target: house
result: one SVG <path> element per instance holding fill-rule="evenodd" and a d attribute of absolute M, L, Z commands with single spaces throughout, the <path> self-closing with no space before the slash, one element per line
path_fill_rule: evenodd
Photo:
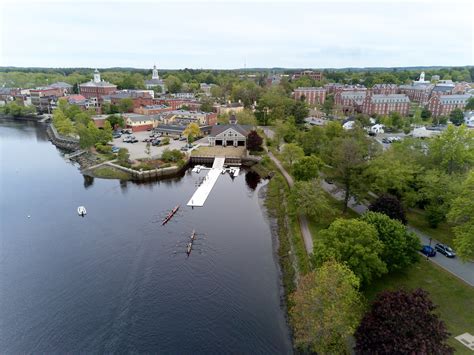
<path fill-rule="evenodd" d="M 467 127 L 474 128 L 474 111 L 464 112 L 464 120 Z"/>
<path fill-rule="evenodd" d="M 424 127 L 419 127 L 414 129 L 411 135 L 415 138 L 430 138 L 434 136 L 438 135 L 442 132 L 434 130 L 427 130 L 426 127 L 422 126 Z"/>
<path fill-rule="evenodd" d="M 236 113 L 240 112 L 244 110 L 244 106 L 239 102 L 235 103 L 229 103 L 225 105 L 214 105 L 213 108 L 214 110 L 218 115 Z"/>
<path fill-rule="evenodd" d="M 305 76 L 306 76 L 316 81 L 321 81 L 323 78 L 323 73 L 319 71 L 306 70 L 306 71 L 299 72 L 295 73 L 292 77 L 292 80 L 297 80 L 302 77 Z"/>
<path fill-rule="evenodd" d="M 127 128 L 131 128 L 133 132 L 140 131 L 145 131 L 153 128 L 157 126 L 158 122 L 156 116 L 148 115 L 149 116 L 132 113 L 125 113 L 123 115 Z"/>

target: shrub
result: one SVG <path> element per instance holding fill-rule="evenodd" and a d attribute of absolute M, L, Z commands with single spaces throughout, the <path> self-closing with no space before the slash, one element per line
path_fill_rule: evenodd
<path fill-rule="evenodd" d="M 97 152 L 104 154 L 111 154 L 112 152 L 112 147 L 108 145 L 105 145 L 98 143 L 95 145 Z"/>

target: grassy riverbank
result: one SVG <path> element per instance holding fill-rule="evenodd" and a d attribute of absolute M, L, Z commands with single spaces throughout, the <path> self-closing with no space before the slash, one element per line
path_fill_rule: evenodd
<path fill-rule="evenodd" d="M 106 179 L 111 179 L 128 180 L 130 179 L 130 175 L 125 172 L 106 166 L 102 166 L 95 169 L 91 172 L 94 177 Z"/>

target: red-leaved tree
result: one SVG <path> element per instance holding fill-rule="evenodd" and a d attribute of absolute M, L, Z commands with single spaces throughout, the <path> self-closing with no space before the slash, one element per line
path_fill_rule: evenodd
<path fill-rule="evenodd" d="M 261 137 L 259 135 L 254 129 L 253 131 L 249 132 L 247 139 L 247 148 L 252 151 L 260 151 L 263 141 Z"/>
<path fill-rule="evenodd" d="M 453 349 L 444 342 L 449 338 L 449 334 L 444 323 L 434 311 L 436 307 L 431 301 L 427 292 L 421 289 L 409 292 L 401 290 L 395 291 L 386 291 L 379 294 L 368 312 L 362 320 L 355 334 L 357 354 L 453 354 Z"/>

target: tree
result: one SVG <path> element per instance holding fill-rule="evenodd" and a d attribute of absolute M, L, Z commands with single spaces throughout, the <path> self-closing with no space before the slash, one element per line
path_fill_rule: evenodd
<path fill-rule="evenodd" d="M 378 238 L 377 230 L 371 225 L 364 221 L 353 219 L 344 219 L 338 218 L 328 228 L 320 232 L 319 238 L 315 242 L 313 259 L 316 266 L 322 265 L 325 261 L 333 259 L 339 262 L 346 264 L 364 284 L 369 284 L 374 277 L 378 277 L 387 272 L 386 264 L 381 259 L 381 254 L 383 250 L 383 244 Z"/>
<path fill-rule="evenodd" d="M 97 142 L 101 143 L 102 144 L 106 144 L 111 141 L 112 141 L 113 137 L 112 136 L 112 127 L 109 121 L 106 120 L 102 129 L 100 130 L 99 131 L 97 138 Z"/>
<path fill-rule="evenodd" d="M 121 99 L 118 105 L 118 108 L 119 112 L 123 113 L 132 112 L 133 110 L 133 100 L 130 98 L 123 98 L 125 99 Z"/>
<path fill-rule="evenodd" d="M 455 234 L 454 245 L 459 256 L 464 260 L 474 259 L 474 170 L 471 170 L 464 181 L 461 186 L 461 190 L 457 196 L 452 202 L 448 217 L 450 221 L 457 224 L 453 229 Z"/>
<path fill-rule="evenodd" d="M 169 92 L 174 93 L 176 93 L 180 91 L 182 86 L 182 82 L 178 77 L 173 75 L 169 75 L 165 80 L 166 86 Z"/>
<path fill-rule="evenodd" d="M 165 149 L 162 154 L 161 159 L 166 162 L 177 162 L 182 159 L 183 155 L 179 150 L 175 149 L 173 150 Z"/>
<path fill-rule="evenodd" d="M 311 181 L 297 181 L 290 192 L 290 199 L 293 213 L 301 213 L 312 218 L 317 218 L 323 215 L 331 215 L 335 212 L 331 207 L 325 192 L 324 191 L 321 186 L 319 180 L 315 179 Z"/>
<path fill-rule="evenodd" d="M 106 119 L 114 129 L 118 127 L 120 127 L 124 128 L 125 126 L 125 122 L 122 116 L 120 115 L 109 115 Z"/>
<path fill-rule="evenodd" d="M 242 125 L 246 125 L 255 126 L 257 125 L 256 117 L 252 111 L 248 109 L 244 109 L 236 114 L 237 122 Z"/>
<path fill-rule="evenodd" d="M 450 120 L 454 125 L 459 126 L 464 123 L 464 115 L 462 110 L 458 108 L 456 108 L 450 113 L 449 118 Z"/>
<path fill-rule="evenodd" d="M 213 102 L 211 99 L 207 98 L 206 99 L 202 99 L 201 102 L 200 110 L 204 112 L 212 112 L 213 110 Z"/>
<path fill-rule="evenodd" d="M 183 135 L 187 137 L 189 143 L 190 142 L 191 143 L 196 137 L 200 136 L 201 132 L 201 131 L 197 123 L 190 123 L 185 129 L 183 132 Z"/>
<path fill-rule="evenodd" d="M 334 109 L 334 95 L 332 94 L 328 94 L 330 95 L 327 95 L 323 105 L 323 110 L 327 116 L 328 115 L 331 114 L 333 109 Z"/>
<path fill-rule="evenodd" d="M 393 271 L 400 270 L 414 263 L 418 260 L 418 251 L 421 248 L 419 238 L 413 233 L 408 231 L 405 226 L 398 221 L 391 218 L 384 214 L 370 211 L 364 214 L 360 219 L 375 227 L 377 231 L 379 240 L 384 244 L 383 250 L 381 254 L 381 258 L 386 264 L 389 272 Z"/>
<path fill-rule="evenodd" d="M 298 160 L 293 164 L 293 174 L 296 180 L 306 181 L 311 180 L 317 177 L 323 165 L 321 159 L 313 155 L 309 156 L 305 156 Z"/>
<path fill-rule="evenodd" d="M 263 139 L 260 136 L 255 130 L 253 130 L 249 132 L 247 139 L 247 148 L 251 151 L 260 151 L 262 148 Z"/>
<path fill-rule="evenodd" d="M 397 197 L 387 194 L 383 194 L 376 199 L 369 207 L 370 211 L 382 213 L 395 220 L 399 220 L 402 224 L 407 225 L 407 220 L 405 210 L 403 206 Z"/>
<path fill-rule="evenodd" d="M 371 306 L 370 310 L 363 318 L 355 334 L 356 342 L 356 354 L 453 354 L 453 349 L 446 344 L 449 334 L 444 323 L 435 312 L 436 307 L 431 301 L 427 292 L 421 289 L 410 292 L 401 290 L 395 291 L 386 291 L 379 294 Z"/>
<path fill-rule="evenodd" d="M 304 123 L 304 119 L 309 116 L 309 111 L 305 102 L 299 101 L 294 101 L 292 105 L 289 106 L 288 114 L 294 117 L 296 125 L 300 125 Z"/>
<path fill-rule="evenodd" d="M 429 141 L 429 156 L 432 160 L 433 166 L 439 166 L 445 170 L 450 175 L 456 172 L 463 172 L 474 166 L 474 131 L 471 131 L 464 125 L 457 127 L 450 124 L 443 133 Z"/>
<path fill-rule="evenodd" d="M 423 108 L 421 112 L 421 117 L 423 121 L 427 121 L 431 118 L 432 114 L 430 110 L 426 108 Z"/>
<path fill-rule="evenodd" d="M 396 196 L 402 199 L 408 194 L 412 193 L 418 176 L 421 172 L 422 168 L 406 156 L 399 154 L 392 146 L 387 151 L 373 159 L 364 173 L 370 185 L 371 190 L 377 194 L 381 194 L 388 193 Z"/>
<path fill-rule="evenodd" d="M 72 121 L 66 116 L 62 110 L 58 108 L 53 111 L 53 115 L 52 119 L 54 127 L 57 129 L 58 133 L 62 134 L 63 135 L 68 135 L 73 134 L 75 130 Z"/>
<path fill-rule="evenodd" d="M 323 151 L 325 151 L 327 147 L 329 140 L 323 127 L 313 126 L 309 131 L 301 133 L 299 137 L 299 142 L 304 151 L 306 155 L 317 154 L 315 155 L 323 156 Z"/>
<path fill-rule="evenodd" d="M 151 145 L 149 141 L 146 143 L 145 150 L 145 154 L 147 154 L 149 160 L 151 157 Z"/>
<path fill-rule="evenodd" d="M 303 149 L 296 144 L 292 143 L 289 143 L 284 145 L 281 155 L 284 161 L 291 167 L 296 160 L 303 158 L 304 154 L 304 153 Z"/>
<path fill-rule="evenodd" d="M 329 155 L 329 162 L 332 167 L 328 172 L 328 177 L 337 182 L 339 187 L 344 193 L 344 212 L 347 210 L 348 204 L 351 197 L 358 199 L 366 193 L 366 179 L 363 178 L 363 173 L 367 165 L 368 157 L 372 155 L 370 143 L 366 137 L 355 131 L 348 136 L 334 139 L 332 143 L 332 150 Z"/>
<path fill-rule="evenodd" d="M 291 296 L 291 301 L 294 305 L 290 310 L 290 318 L 294 331 L 296 347 L 304 352 L 311 352 L 325 354 L 343 354 L 347 352 L 347 338 L 354 333 L 362 315 L 362 298 L 358 290 L 360 282 L 351 270 L 346 266 L 333 261 L 328 261 L 318 269 L 301 277 L 298 288 Z"/>
<path fill-rule="evenodd" d="M 474 110 L 474 97 L 470 97 L 468 100 L 466 105 L 465 108 L 466 111 L 473 110 Z"/>
<path fill-rule="evenodd" d="M 100 133 L 99 129 L 95 126 L 94 122 L 90 121 L 87 126 L 79 125 L 78 128 L 78 132 L 80 139 L 79 143 L 81 148 L 89 148 L 95 146 L 95 144 L 99 142 L 101 133 Z"/>
<path fill-rule="evenodd" d="M 130 157 L 128 150 L 125 148 L 120 148 L 117 155 L 117 159 L 120 165 L 121 164 L 128 164 L 129 160 L 129 155 Z"/>

